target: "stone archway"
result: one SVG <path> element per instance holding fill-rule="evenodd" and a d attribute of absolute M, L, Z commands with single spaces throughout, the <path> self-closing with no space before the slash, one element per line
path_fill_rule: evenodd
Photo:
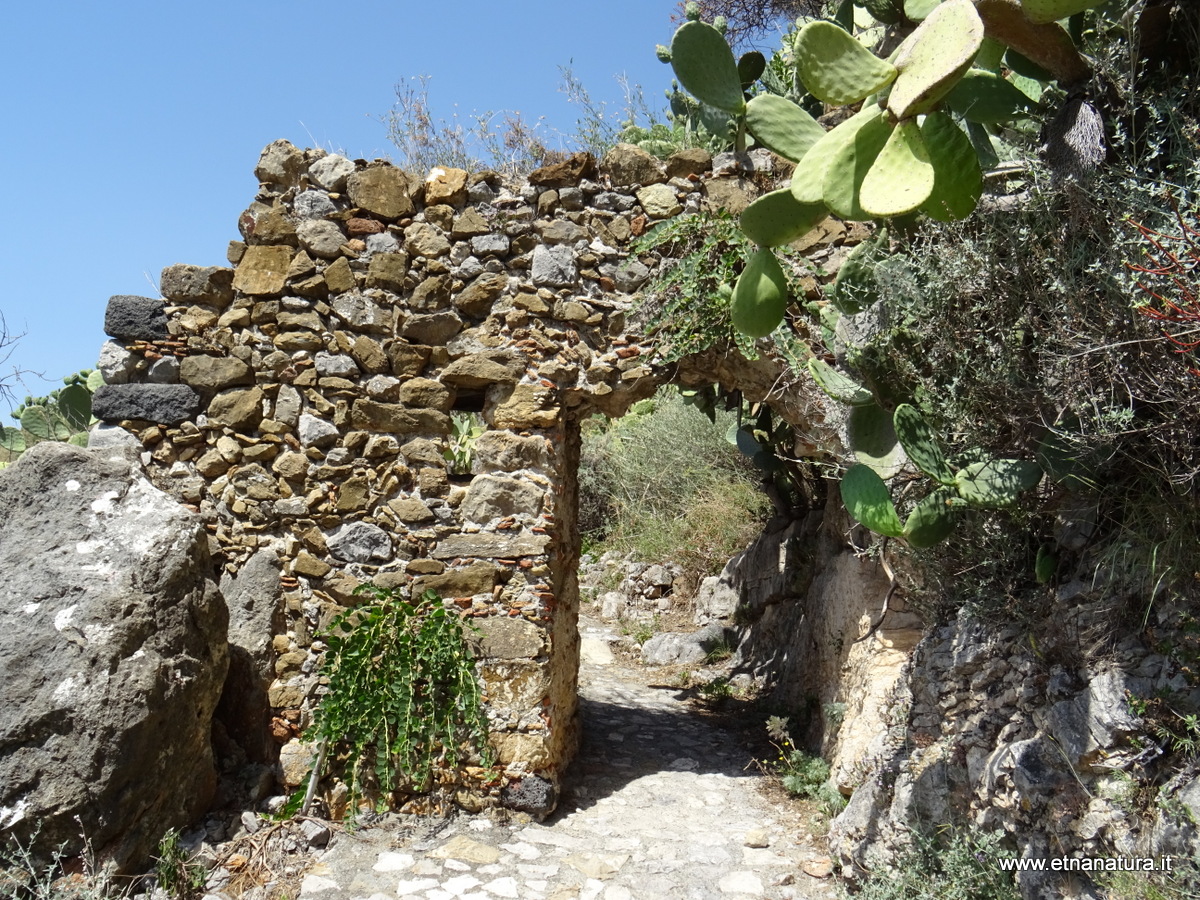
<path fill-rule="evenodd" d="M 823 435 L 821 402 L 800 392 L 779 393 L 780 364 L 711 351 L 668 368 L 654 365 L 650 349 L 625 326 L 632 296 L 651 271 L 629 256 L 630 239 L 651 224 L 751 187 L 735 175 L 712 175 L 694 155 L 662 163 L 624 144 L 599 164 L 582 155 L 507 187 L 494 175 L 438 168 L 421 184 L 389 164 L 300 150 L 281 140 L 266 147 L 255 170 L 260 192 L 238 221 L 243 240 L 230 243 L 230 268 L 174 265 L 162 272 L 164 301 L 123 295 L 109 300 L 101 365 L 107 382 L 94 396 L 95 415 L 138 435 L 155 481 L 203 516 L 230 608 L 231 637 L 242 663 L 225 703 L 231 736 L 254 753 L 272 756 L 267 730 L 280 747 L 285 780 L 296 783 L 311 759 L 298 737 L 317 689 L 315 636 L 361 581 L 439 591 L 483 630 L 481 666 L 497 754 L 531 810 L 544 812 L 576 743 L 578 548 L 574 503 L 580 417 L 593 409 L 614 416 L 664 383 L 719 383 L 772 403 L 781 414 L 811 435 Z M 474 444 L 471 476 L 454 475 L 444 453 L 454 411 L 479 411 L 488 429 Z"/>

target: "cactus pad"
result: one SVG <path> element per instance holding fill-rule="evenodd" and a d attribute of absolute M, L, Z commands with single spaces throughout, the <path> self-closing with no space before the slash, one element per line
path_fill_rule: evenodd
<path fill-rule="evenodd" d="M 762 76 L 766 66 L 766 60 L 763 54 L 757 51 L 751 51 L 742 55 L 737 61 L 737 70 L 743 90 L 747 90 Z"/>
<path fill-rule="evenodd" d="M 768 249 L 760 249 L 752 255 L 735 286 L 731 303 L 731 316 L 734 327 L 741 333 L 757 338 L 769 335 L 782 321 L 787 302 L 788 292 L 786 278 L 773 252 Z"/>
<path fill-rule="evenodd" d="M 730 113 L 739 114 L 743 112 L 745 105 L 741 82 L 732 52 L 721 33 L 710 25 L 697 21 L 688 21 L 677 30 L 671 44 L 671 63 L 678 79 L 685 89 L 702 102 Z"/>
<path fill-rule="evenodd" d="M 893 424 L 898 438 L 908 457 L 922 472 L 945 485 L 953 485 L 955 474 L 948 464 L 933 432 L 921 412 L 914 406 L 907 404 L 900 404 L 893 413 Z"/>
<path fill-rule="evenodd" d="M 91 421 L 91 407 L 92 395 L 90 390 L 81 384 L 73 384 L 66 387 L 59 392 L 57 399 L 57 404 L 59 412 L 64 421 L 71 430 L 78 431 L 86 429 Z"/>
<path fill-rule="evenodd" d="M 874 470 L 881 478 L 888 479 L 898 473 L 903 462 L 903 451 L 898 442 L 890 416 L 876 404 L 852 407 L 847 423 L 848 442 L 857 462 Z"/>
<path fill-rule="evenodd" d="M 842 314 L 855 315 L 863 311 L 879 299 L 878 285 L 874 273 L 875 265 L 888 249 L 887 227 L 880 227 L 874 234 L 859 244 L 850 252 L 838 271 L 831 296 L 832 303 Z"/>
<path fill-rule="evenodd" d="M 886 25 L 898 24 L 904 20 L 904 5 L 903 0 L 862 0 L 861 4 L 876 21 Z"/>
<path fill-rule="evenodd" d="M 897 77 L 897 69 L 889 63 L 878 58 L 841 27 L 826 21 L 815 21 L 807 24 L 799 32 L 795 40 L 794 49 L 797 71 L 804 85 L 813 96 L 827 103 L 841 105 L 856 103 L 890 83 Z"/>
<path fill-rule="evenodd" d="M 24 435 L 20 429 L 6 426 L 0 426 L 0 448 L 14 454 L 21 454 L 26 448 L 26 443 Z"/>
<path fill-rule="evenodd" d="M 905 17 L 911 21 L 915 22 L 919 22 L 925 19 L 939 4 L 942 0 L 905 0 L 903 5 Z"/>
<path fill-rule="evenodd" d="M 1041 480 L 1043 472 L 1040 466 L 1033 462 L 1009 459 L 996 459 L 973 463 L 955 474 L 955 486 L 960 496 L 974 507 L 999 508 L 1012 505 L 1022 491 L 1032 488 Z"/>
<path fill-rule="evenodd" d="M 1010 121 L 1023 115 L 1036 104 L 1009 81 L 993 73 L 972 68 L 945 97 L 946 105 L 956 113 L 969 120 L 986 124 Z"/>
<path fill-rule="evenodd" d="M 857 132 L 866 124 L 882 115 L 882 111 L 876 105 L 869 105 L 829 131 L 812 146 L 794 170 L 790 188 L 797 200 L 803 203 L 822 202 L 824 195 L 824 182 L 833 159 L 844 145 L 852 143 Z"/>
<path fill-rule="evenodd" d="M 896 55 L 894 65 L 899 72 L 888 98 L 888 108 L 899 121 L 929 111 L 949 92 L 968 69 L 982 45 L 984 33 L 983 25 L 971 0 L 945 0 L 929 14 L 918 28 L 903 42 Z"/>
<path fill-rule="evenodd" d="M 872 217 L 885 218 L 906 214 L 918 208 L 928 199 L 934 189 L 935 173 L 918 124 L 915 119 L 906 119 L 897 123 L 862 182 L 859 199 L 863 210 Z"/>
<path fill-rule="evenodd" d="M 789 243 L 803 236 L 828 216 L 828 209 L 823 202 L 803 203 L 799 202 L 789 189 L 782 189 L 762 196 L 749 205 L 742 213 L 739 219 L 740 228 L 751 240 L 763 247 L 773 247 Z"/>
<path fill-rule="evenodd" d="M 867 109 L 872 113 L 850 139 L 837 146 L 824 176 L 823 195 L 826 203 L 832 211 L 845 220 L 861 221 L 875 217 L 862 207 L 860 199 L 862 184 L 893 131 L 893 124 L 878 106 L 871 105 Z"/>
<path fill-rule="evenodd" d="M 24 430 L 39 440 L 48 440 L 65 441 L 71 436 L 71 429 L 61 415 L 56 407 L 46 406 L 38 404 L 26 406 L 21 412 L 20 419 L 21 426 Z"/>
<path fill-rule="evenodd" d="M 803 109 L 788 99 L 774 94 L 765 93 L 756 96 L 748 103 L 746 111 L 746 124 L 749 131 L 760 144 L 787 160 L 798 163 L 813 145 L 826 135 L 825 129 Z"/>
<path fill-rule="evenodd" d="M 840 491 L 844 505 L 853 518 L 871 530 L 890 537 L 902 537 L 903 529 L 887 488 L 883 481 L 875 471 L 867 466 L 859 464 L 851 467 L 842 478 Z"/>
<path fill-rule="evenodd" d="M 862 406 L 874 403 L 874 397 L 870 391 L 843 373 L 833 368 L 822 360 L 814 358 L 808 361 L 807 366 L 818 386 L 833 399 L 850 406 Z"/>
<path fill-rule="evenodd" d="M 954 528 L 954 509 L 948 504 L 953 496 L 950 491 L 939 488 L 926 497 L 913 509 L 904 525 L 903 537 L 913 548 L 923 548 L 932 546 L 947 538 Z"/>
<path fill-rule="evenodd" d="M 1044 24 L 1054 22 L 1071 16 L 1090 8 L 1100 5 L 1105 0 L 1021 0 L 1021 5 L 1027 18 L 1035 24 Z"/>
<path fill-rule="evenodd" d="M 946 222 L 966 217 L 973 211 L 982 192 L 983 181 L 978 155 L 970 139 L 946 113 L 934 111 L 925 117 L 921 130 L 934 171 L 935 179 L 932 193 L 921 207 L 921 211 L 935 220 Z"/>

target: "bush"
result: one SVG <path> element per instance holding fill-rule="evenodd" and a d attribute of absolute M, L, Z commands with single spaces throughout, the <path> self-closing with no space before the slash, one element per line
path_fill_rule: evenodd
<path fill-rule="evenodd" d="M 998 861 L 1013 854 L 1002 846 L 1001 835 L 947 828 L 936 836 L 914 832 L 912 849 L 886 869 L 873 874 L 853 896 L 857 900 L 1019 900 L 1021 895 L 1011 874 L 1002 870 Z"/>
<path fill-rule="evenodd" d="M 756 486 L 755 469 L 724 437 L 735 418 L 731 413 L 718 413 L 715 425 L 672 389 L 664 389 L 652 400 L 637 404 L 625 418 L 612 422 L 597 418 L 586 423 L 580 469 L 580 528 L 592 552 L 608 550 L 634 554 L 638 559 L 678 563 L 693 586 L 702 578 L 720 570 L 729 557 L 740 551 L 757 534 L 768 503 Z"/>

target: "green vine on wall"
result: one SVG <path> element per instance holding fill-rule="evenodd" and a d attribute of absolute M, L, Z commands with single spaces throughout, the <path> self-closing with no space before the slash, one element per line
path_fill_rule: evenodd
<path fill-rule="evenodd" d="M 399 795 L 424 793 L 454 780 L 450 772 L 460 765 L 474 760 L 491 765 L 487 722 L 473 656 L 466 642 L 464 619 L 452 608 L 447 608 L 437 593 L 429 589 L 414 601 L 403 592 L 364 583 L 354 593 L 371 595 L 373 602 L 343 612 L 332 621 L 324 639 L 327 647 L 321 671 L 329 686 L 314 714 L 313 735 L 342 762 L 342 777 L 350 790 L 351 810 L 360 796 L 373 796 L 382 801 L 395 800 Z"/>

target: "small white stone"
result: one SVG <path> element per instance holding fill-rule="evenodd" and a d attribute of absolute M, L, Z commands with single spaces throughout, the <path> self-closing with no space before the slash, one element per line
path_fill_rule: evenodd
<path fill-rule="evenodd" d="M 414 858 L 411 854 L 394 852 L 382 852 L 372 870 L 382 872 L 401 871 L 405 870 L 412 866 L 414 862 Z"/>
<path fill-rule="evenodd" d="M 736 871 L 727 875 L 720 880 L 719 885 L 720 890 L 724 893 L 734 894 L 738 893 L 756 895 L 762 895 L 765 890 L 761 881 L 754 873 L 743 871 Z"/>

